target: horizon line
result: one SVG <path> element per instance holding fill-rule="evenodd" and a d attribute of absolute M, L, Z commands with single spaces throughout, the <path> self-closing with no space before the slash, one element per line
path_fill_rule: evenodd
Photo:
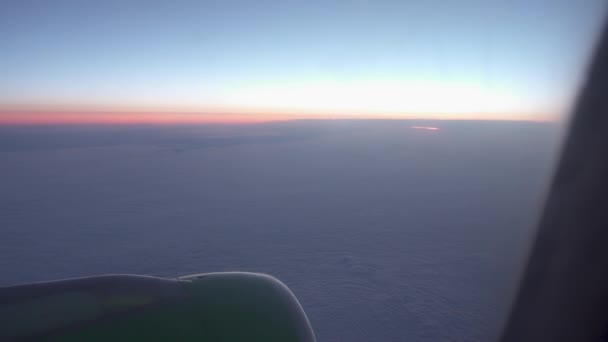
<path fill-rule="evenodd" d="M 247 124 L 304 120 L 411 120 L 464 121 L 511 121 L 534 122 L 553 122 L 560 121 L 558 116 L 538 113 L 534 115 L 530 113 L 468 113 L 372 113 L 368 112 L 350 113 L 331 111 L 324 112 L 284 111 L 273 109 L 265 110 L 261 109 L 251 110 L 238 109 L 208 110 L 194 110 L 159 108 L 150 109 L 136 108 L 108 108 L 96 107 L 90 108 L 73 106 L 64 108 L 58 107 L 4 107 L 0 104 L 0 126 L 67 125 L 173 125 L 196 124 Z"/>

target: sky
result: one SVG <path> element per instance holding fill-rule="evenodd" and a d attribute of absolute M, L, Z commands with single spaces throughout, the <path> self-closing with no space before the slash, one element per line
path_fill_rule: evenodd
<path fill-rule="evenodd" d="M 296 118 L 403 118 L 534 120 L 561 119 L 573 99 L 605 13 L 604 1 L 529 0 L 413 1 L 188 1 L 127 1 L 5 0 L 0 3 L 0 124 L 52 122 L 187 122 L 262 121 Z"/>

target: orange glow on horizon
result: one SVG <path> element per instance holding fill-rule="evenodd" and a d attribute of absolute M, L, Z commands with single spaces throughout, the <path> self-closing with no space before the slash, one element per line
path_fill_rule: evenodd
<path fill-rule="evenodd" d="M 270 121 L 283 121 L 289 119 L 282 115 L 271 114 L 259 115 L 250 115 L 238 113 L 231 114 L 225 113 L 213 113 L 148 111 L 144 112 L 138 111 L 77 111 L 73 110 L 59 111 L 55 110 L 51 111 L 30 110 L 24 111 L 6 111 L 0 110 L 0 125 L 48 125 L 59 124 L 63 125 L 80 124 L 122 125 L 137 124 L 169 125 L 174 124 L 229 124 L 252 123 Z"/>
<path fill-rule="evenodd" d="M 0 107 L 0 125 L 66 125 L 75 124 L 127 125 L 140 124 L 165 125 L 194 124 L 239 124 L 294 120 L 345 119 L 375 119 L 404 120 L 410 119 L 431 120 L 490 120 L 513 121 L 532 121 L 547 122 L 554 121 L 555 116 L 524 114 L 515 115 L 482 113 L 478 114 L 446 113 L 393 114 L 365 113 L 356 114 L 350 113 L 329 113 L 297 111 L 285 112 L 270 109 L 266 110 L 231 110 L 211 111 L 155 109 L 145 110 L 111 109 L 96 108 L 92 109 L 62 108 L 55 109 L 33 108 L 4 109 Z M 414 126 L 410 128 L 431 130 L 437 127 L 419 126 Z"/>

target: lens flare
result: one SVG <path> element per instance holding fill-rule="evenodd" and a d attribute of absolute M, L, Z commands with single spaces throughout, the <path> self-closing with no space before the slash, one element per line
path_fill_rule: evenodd
<path fill-rule="evenodd" d="M 424 130 L 433 131 L 437 131 L 441 129 L 439 127 L 427 126 L 410 126 L 411 129 Z"/>

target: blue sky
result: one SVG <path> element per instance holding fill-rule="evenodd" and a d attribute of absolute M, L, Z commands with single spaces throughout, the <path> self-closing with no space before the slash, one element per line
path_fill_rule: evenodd
<path fill-rule="evenodd" d="M 581 1 L 544 0 L 538 1 L 146 1 L 105 0 L 101 1 L 9 1 L 0 3 L 0 37 L 3 52 L 0 56 L 0 106 L 8 107 L 17 105 L 103 107 L 191 110 L 235 109 L 254 112 L 269 111 L 330 114 L 403 115 L 418 113 L 432 117 L 459 115 L 514 118 L 556 115 L 568 105 L 576 88 L 604 13 L 604 2 L 599 0 Z"/>

